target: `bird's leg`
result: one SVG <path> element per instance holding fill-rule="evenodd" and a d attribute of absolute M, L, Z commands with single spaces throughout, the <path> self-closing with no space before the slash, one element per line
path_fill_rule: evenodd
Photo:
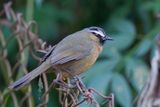
<path fill-rule="evenodd" d="M 68 84 L 65 82 L 64 81 L 61 73 L 58 73 L 56 79 L 53 80 L 53 83 L 57 85 L 61 85 L 59 86 L 64 87 L 68 88 Z"/>

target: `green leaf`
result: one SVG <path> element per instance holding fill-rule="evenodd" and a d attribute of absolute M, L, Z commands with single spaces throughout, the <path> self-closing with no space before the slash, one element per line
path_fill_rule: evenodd
<path fill-rule="evenodd" d="M 116 75 L 115 73 L 112 79 L 112 91 L 114 92 L 115 98 L 119 103 L 122 107 L 131 107 L 131 99 L 132 101 L 131 91 L 127 82 L 125 78 L 121 75 L 117 73 Z"/>
<path fill-rule="evenodd" d="M 119 60 L 117 59 L 118 60 L 109 59 L 111 60 L 107 60 L 99 61 L 88 71 L 83 74 L 82 77 L 85 77 L 82 80 L 87 86 L 88 87 L 94 88 L 97 91 L 103 94 L 104 95 L 106 95 L 108 91 L 107 91 L 109 87 L 110 80 L 111 80 L 113 72 L 112 74 L 113 67 L 114 69 Z M 95 93 L 95 96 L 98 101 L 99 102 L 101 102 L 105 99 L 102 99 L 99 95 L 98 97 Z M 81 107 L 86 107 L 89 105 L 83 104 L 82 104 L 83 106 Z"/>
<path fill-rule="evenodd" d="M 108 46 L 107 42 L 103 47 L 103 52 L 102 50 L 101 56 L 107 57 L 106 56 L 110 58 L 115 58 L 116 60 L 120 58 L 121 58 L 120 52 L 118 51 L 116 47 L 115 48 L 113 44 L 113 46 Z"/>
<path fill-rule="evenodd" d="M 111 18 L 115 18 L 116 17 L 121 18 L 125 18 L 128 14 L 131 8 L 130 7 L 130 3 L 129 5 L 130 1 L 129 3 L 125 5 L 119 6 L 119 8 L 113 11 L 112 10 Z"/>
<path fill-rule="evenodd" d="M 43 0 L 35 0 L 35 4 L 37 8 L 42 8 Z"/>
<path fill-rule="evenodd" d="M 93 78 L 92 81 L 91 80 L 88 84 L 88 87 L 94 88 L 94 89 L 104 95 L 107 95 L 105 94 L 109 91 L 107 91 L 109 87 L 109 84 L 111 80 L 112 76 L 112 72 L 110 71 L 104 71 L 102 75 L 102 73 L 93 77 L 91 78 Z M 105 100 L 100 98 L 103 98 L 97 95 L 94 96 L 98 99 L 98 102 Z"/>
<path fill-rule="evenodd" d="M 157 46 L 154 45 L 151 49 L 150 60 L 155 56 L 157 50 Z"/>
<path fill-rule="evenodd" d="M 115 67 L 119 60 L 117 59 L 118 60 L 111 59 L 110 60 L 106 60 L 95 62 L 97 63 L 90 68 L 92 69 L 90 69 L 86 72 L 83 74 L 81 75 L 85 77 L 84 80 L 86 83 L 90 83 L 89 82 L 94 80 L 93 77 L 96 77 L 98 75 L 103 75 L 108 72 L 113 70 L 114 66 Z"/>
<path fill-rule="evenodd" d="M 160 10 L 160 1 L 158 0 L 153 1 L 155 2 L 149 1 L 143 2 L 143 5 L 142 3 L 141 8 L 147 11 L 153 11 L 154 13 L 158 13 Z"/>
<path fill-rule="evenodd" d="M 135 33 L 135 29 L 133 23 L 132 24 L 129 20 L 121 19 L 112 19 L 112 23 L 114 23 L 110 26 L 118 33 L 122 33 L 126 34 L 127 33 L 132 35 L 132 37 Z"/>
<path fill-rule="evenodd" d="M 151 48 L 152 42 L 150 39 L 146 39 L 142 41 L 137 49 L 136 48 L 135 54 L 136 56 L 140 56 L 140 57 L 145 55 L 149 50 Z"/>
<path fill-rule="evenodd" d="M 63 24 L 68 22 L 69 24 L 72 20 L 73 22 L 73 17 L 72 12 L 71 12 L 67 9 L 59 9 L 58 7 L 54 6 L 49 3 L 47 3 L 43 5 L 43 8 L 36 8 L 35 11 L 35 20 L 37 21 L 40 35 L 41 35 L 41 38 L 44 38 L 49 40 L 47 41 L 57 39 L 58 36 L 55 35 L 58 35 L 59 30 L 58 25 L 59 27 L 59 22 L 61 22 Z"/>
<path fill-rule="evenodd" d="M 115 41 L 113 41 L 107 44 L 112 47 L 113 47 L 113 46 L 117 48 L 119 50 L 124 50 L 130 46 L 133 42 L 134 41 L 136 32 L 135 27 L 130 21 L 122 19 L 113 19 L 109 22 L 111 23 L 106 24 L 108 25 L 107 32 L 108 30 L 109 35 L 111 35 L 114 40 Z"/>
<path fill-rule="evenodd" d="M 147 65 L 142 60 L 134 58 L 134 59 L 127 60 L 129 61 L 126 63 L 126 74 L 129 79 L 129 80 L 133 86 L 137 91 L 140 91 L 144 85 L 147 79 L 149 71 L 149 69 Z"/>

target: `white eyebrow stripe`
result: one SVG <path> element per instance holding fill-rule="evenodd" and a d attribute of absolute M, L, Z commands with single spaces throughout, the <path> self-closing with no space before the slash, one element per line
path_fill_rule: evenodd
<path fill-rule="evenodd" d="M 103 37 L 105 37 L 105 34 L 103 32 L 99 31 L 91 31 L 102 36 Z"/>

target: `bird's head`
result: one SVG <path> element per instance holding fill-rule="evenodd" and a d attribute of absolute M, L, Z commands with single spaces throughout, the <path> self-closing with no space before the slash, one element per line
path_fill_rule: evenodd
<path fill-rule="evenodd" d="M 88 30 L 87 31 L 91 33 L 95 36 L 99 38 L 101 44 L 103 45 L 105 42 L 105 41 L 110 40 L 114 40 L 106 34 L 102 28 L 98 27 L 89 27 L 84 29 Z"/>

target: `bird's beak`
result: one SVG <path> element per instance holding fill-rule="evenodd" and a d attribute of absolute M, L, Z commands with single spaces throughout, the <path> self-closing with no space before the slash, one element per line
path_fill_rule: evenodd
<path fill-rule="evenodd" d="M 107 36 L 103 39 L 106 40 L 113 40 L 111 37 Z"/>

